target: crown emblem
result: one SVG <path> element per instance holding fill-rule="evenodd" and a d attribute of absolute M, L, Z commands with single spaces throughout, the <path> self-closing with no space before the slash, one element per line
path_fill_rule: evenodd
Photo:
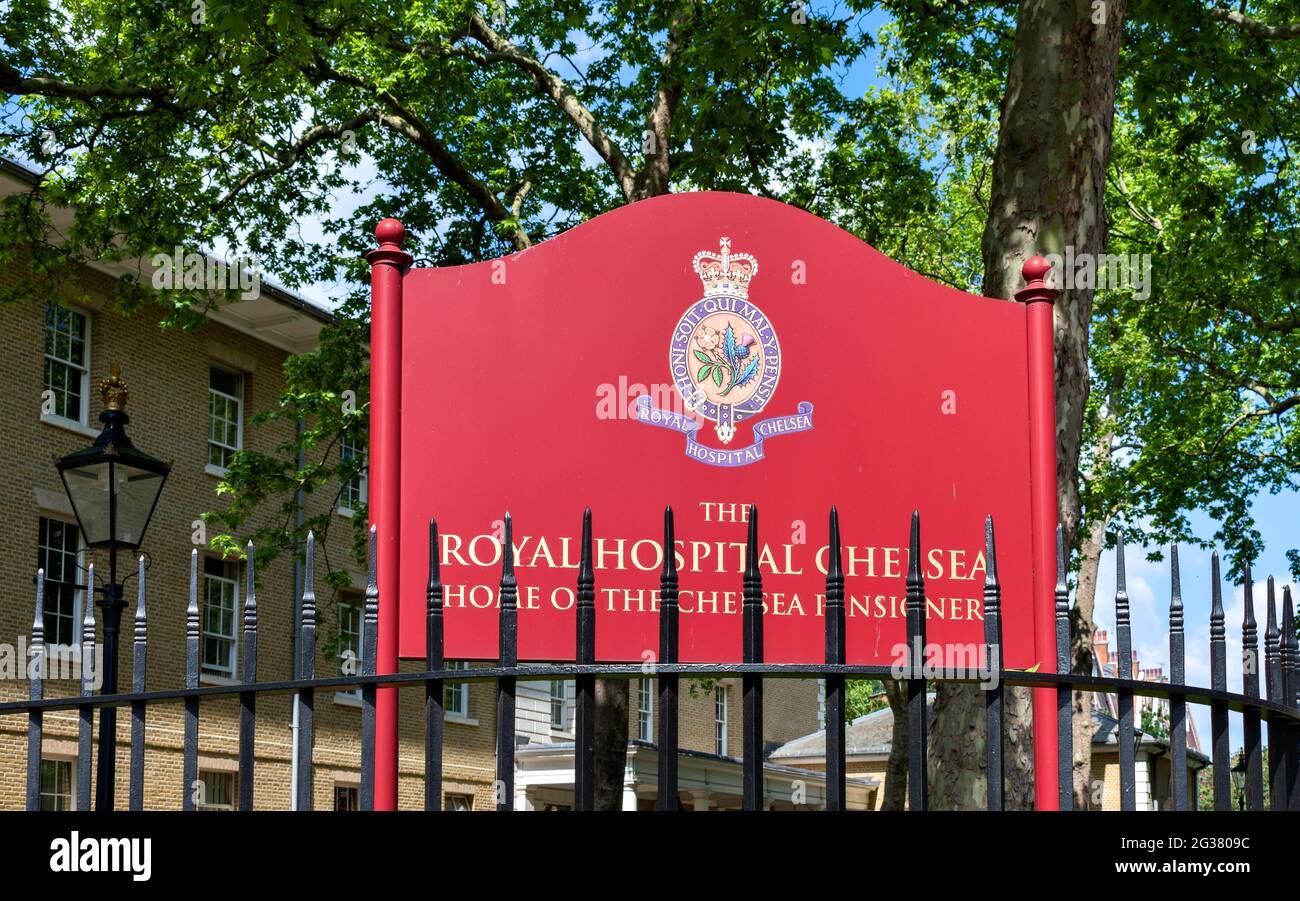
<path fill-rule="evenodd" d="M 721 237 L 720 242 L 720 253 L 701 251 L 695 255 L 692 265 L 704 285 L 704 297 L 720 295 L 743 298 L 747 298 L 749 282 L 757 274 L 758 264 L 754 257 L 748 254 L 731 254 L 729 237 Z"/>
<path fill-rule="evenodd" d="M 118 364 L 114 363 L 110 367 L 110 377 L 99 382 L 99 387 L 102 399 L 106 409 L 120 411 L 124 409 L 128 396 L 127 384 L 120 376 L 120 369 Z"/>

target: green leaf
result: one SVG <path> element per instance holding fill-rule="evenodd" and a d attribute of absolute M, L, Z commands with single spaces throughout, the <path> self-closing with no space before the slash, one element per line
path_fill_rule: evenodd
<path fill-rule="evenodd" d="M 711 364 L 715 362 L 714 360 L 700 350 L 695 350 L 694 355 L 699 361 L 707 364 Z"/>
<path fill-rule="evenodd" d="M 702 381 L 709 376 L 710 372 L 714 370 L 713 365 L 707 365 L 700 368 L 697 375 L 697 381 Z"/>
<path fill-rule="evenodd" d="M 722 385 L 722 371 L 720 367 L 714 367 L 712 373 L 714 383 L 720 388 Z"/>

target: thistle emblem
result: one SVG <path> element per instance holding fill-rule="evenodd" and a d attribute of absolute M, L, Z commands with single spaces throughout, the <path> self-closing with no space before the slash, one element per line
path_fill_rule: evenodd
<path fill-rule="evenodd" d="M 763 311 L 749 300 L 749 289 L 760 267 L 752 254 L 732 252 L 729 237 L 720 237 L 718 252 L 702 251 L 694 255 L 692 266 L 703 286 L 703 296 L 686 310 L 673 330 L 669 350 L 669 362 L 674 383 L 688 412 L 713 422 L 718 440 L 728 446 L 736 434 L 736 424 L 762 411 L 776 391 L 781 365 L 781 350 L 774 328 Z M 697 439 L 700 419 L 653 408 L 645 396 L 638 399 L 638 421 L 684 433 L 687 437 L 687 455 L 708 464 L 729 467 L 745 465 L 763 459 L 763 442 L 767 437 L 812 429 L 812 404 L 801 403 L 797 414 L 755 422 L 753 429 L 756 441 L 745 448 L 719 449 L 702 445 Z"/>
<path fill-rule="evenodd" d="M 767 317 L 748 300 L 749 285 L 759 270 L 757 259 L 748 254 L 732 254 L 730 238 L 720 238 L 720 252 L 700 251 L 691 262 L 703 285 L 703 298 L 687 311 L 674 334 L 672 351 L 675 380 L 688 410 L 699 411 L 714 422 L 719 441 L 727 445 L 735 435 L 735 422 L 760 411 L 775 388 L 780 348 Z M 689 336 L 690 361 L 684 372 L 676 366 L 683 334 Z"/>

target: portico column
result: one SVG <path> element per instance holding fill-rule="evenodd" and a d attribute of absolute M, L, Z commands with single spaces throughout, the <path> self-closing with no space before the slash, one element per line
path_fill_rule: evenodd
<path fill-rule="evenodd" d="M 694 790 L 689 793 L 692 801 L 692 809 L 695 811 L 708 811 L 710 808 L 710 793 L 706 790 Z"/>

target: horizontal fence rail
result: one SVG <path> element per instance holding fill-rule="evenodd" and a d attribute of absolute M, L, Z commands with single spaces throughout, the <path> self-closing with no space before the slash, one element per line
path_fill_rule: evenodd
<path fill-rule="evenodd" d="M 370 529 L 359 673 L 332 677 L 316 676 L 315 537 L 307 534 L 297 640 L 302 652 L 292 679 L 258 681 L 259 627 L 253 544 L 248 544 L 239 680 L 233 684 L 200 685 L 199 552 L 191 554 L 185 622 L 185 687 L 150 691 L 146 688 L 147 642 L 145 567 L 141 557 L 134 624 L 132 691 L 96 695 L 84 670 L 77 696 L 47 698 L 45 667 L 34 667 L 27 700 L 0 702 L 0 715 L 27 715 L 26 807 L 40 807 L 40 756 L 45 711 L 76 710 L 78 719 L 77 807 L 89 810 L 94 716 L 125 707 L 130 712 L 129 809 L 142 810 L 144 795 L 144 737 L 150 705 L 183 704 L 181 809 L 197 809 L 200 710 L 203 702 L 232 697 L 238 701 L 238 808 L 251 810 L 257 802 L 254 747 L 258 696 L 292 695 L 297 720 L 295 809 L 312 809 L 313 707 L 317 692 L 358 690 L 361 698 L 359 803 L 363 810 L 374 809 L 376 690 L 423 686 L 425 725 L 424 809 L 442 809 L 444 687 L 467 683 L 493 683 L 497 710 L 495 808 L 514 809 L 516 687 L 519 680 L 574 679 L 576 687 L 574 804 L 583 811 L 595 805 L 595 679 L 644 679 L 644 664 L 597 662 L 591 510 L 583 513 L 576 597 L 576 660 L 520 666 L 512 516 L 505 514 L 499 618 L 499 655 L 496 664 L 470 669 L 447 667 L 444 651 L 444 617 L 437 523 L 430 519 L 425 668 L 423 672 L 377 673 L 376 529 Z M 1280 608 L 1273 578 L 1267 580 L 1262 680 L 1251 570 L 1245 566 L 1241 692 L 1228 691 L 1225 624 L 1217 552 L 1212 558 L 1210 633 L 1211 687 L 1185 685 L 1185 628 L 1177 546 L 1170 552 L 1169 682 L 1070 671 L 1070 612 L 1063 533 L 1057 529 L 1056 673 L 1002 667 L 1003 616 L 993 517 L 985 521 L 984 667 L 925 672 L 917 655 L 925 647 L 926 607 L 919 512 L 913 512 L 909 532 L 909 563 L 905 580 L 907 657 L 903 674 L 908 728 L 906 796 L 910 810 L 927 809 L 928 728 L 927 682 L 979 683 L 984 693 L 986 807 L 998 811 L 1004 804 L 1006 686 L 1056 691 L 1060 808 L 1073 810 L 1073 705 L 1076 691 L 1116 696 L 1121 808 L 1135 809 L 1136 753 L 1142 730 L 1134 721 L 1136 698 L 1169 700 L 1171 807 L 1184 811 L 1196 805 L 1188 790 L 1187 704 L 1210 707 L 1214 807 L 1223 810 L 1233 807 L 1228 740 L 1229 712 L 1243 715 L 1240 806 L 1249 809 L 1300 810 L 1300 658 L 1291 590 L 1283 587 Z M 900 678 L 897 665 L 846 664 L 845 594 L 839 514 L 831 508 L 825 598 L 825 663 L 765 663 L 758 516 L 750 507 L 742 585 L 742 663 L 681 663 L 679 659 L 679 580 L 674 553 L 664 553 L 660 581 L 657 720 L 658 810 L 678 810 L 679 690 L 681 678 L 739 677 L 742 688 L 742 807 L 764 810 L 763 684 L 768 678 L 820 678 L 826 680 L 825 808 L 846 810 L 846 680 Z M 1119 664 L 1115 672 L 1132 674 L 1132 640 L 1123 545 L 1117 544 L 1115 615 Z M 45 575 L 38 570 L 29 655 L 45 661 Z M 81 646 L 95 646 L 94 605 L 86 603 Z M 673 510 L 664 512 L 664 547 L 676 544 Z M 115 733 L 100 748 L 115 754 Z M 1267 761 L 1261 742 L 1267 725 Z"/>

